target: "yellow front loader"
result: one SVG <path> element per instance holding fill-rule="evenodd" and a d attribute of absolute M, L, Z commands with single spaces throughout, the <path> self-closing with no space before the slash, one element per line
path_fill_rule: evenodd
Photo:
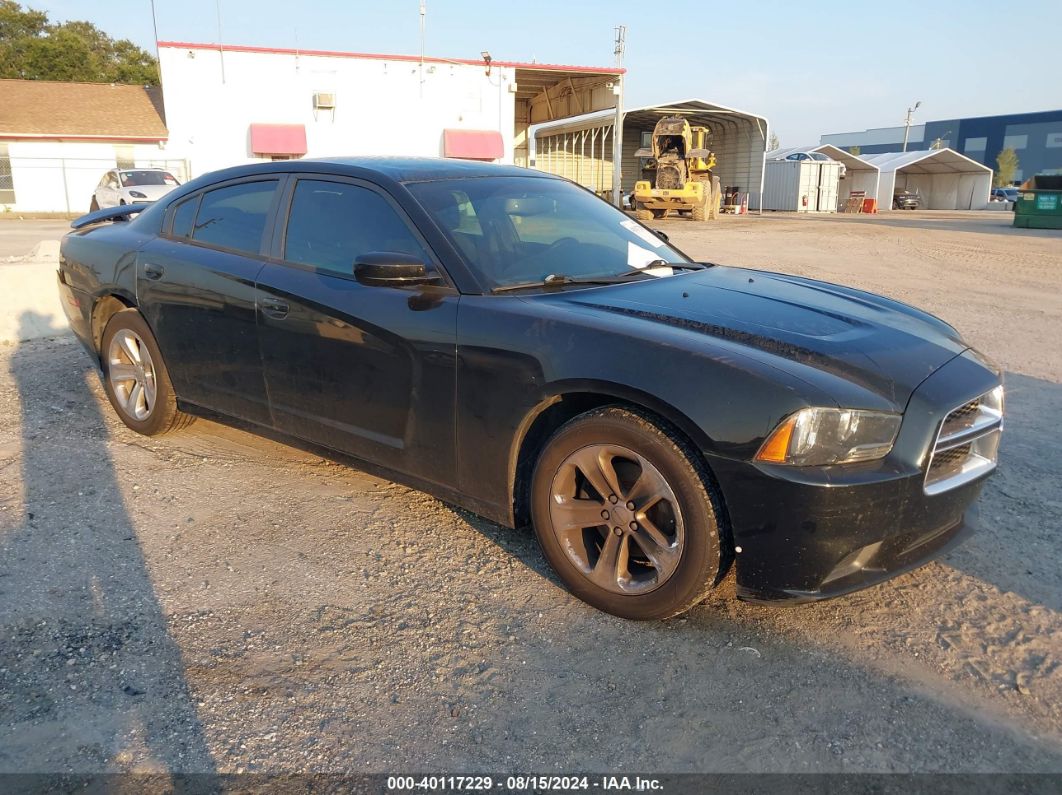
<path fill-rule="evenodd" d="M 683 116 L 666 116 L 656 123 L 652 138 L 652 147 L 637 150 L 635 156 L 647 159 L 643 171 L 643 179 L 636 182 L 632 202 L 638 220 L 651 220 L 665 217 L 669 211 L 681 214 L 689 213 L 693 220 L 702 221 L 716 217 L 720 201 L 720 180 L 711 173 L 716 164 L 715 154 L 708 149 L 710 132 L 707 127 L 690 125 Z"/>

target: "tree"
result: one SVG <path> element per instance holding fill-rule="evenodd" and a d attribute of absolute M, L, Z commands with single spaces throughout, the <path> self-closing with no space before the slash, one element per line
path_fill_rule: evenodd
<path fill-rule="evenodd" d="M 768 151 L 774 151 L 781 148 L 780 138 L 775 133 L 771 132 L 768 143 Z"/>
<path fill-rule="evenodd" d="M 1019 166 L 1019 159 L 1016 152 L 1013 148 L 1006 148 L 999 153 L 996 159 L 997 165 L 994 181 L 994 187 L 1010 186 L 1013 182 Z"/>
<path fill-rule="evenodd" d="M 861 146 L 851 146 L 848 150 L 851 155 L 858 156 L 861 154 Z"/>
<path fill-rule="evenodd" d="M 14 0 L 0 0 L 0 78 L 51 80 L 157 85 L 159 81 L 157 61 L 149 53 L 126 39 L 115 40 L 88 21 L 49 22 L 47 13 L 24 8 Z"/>

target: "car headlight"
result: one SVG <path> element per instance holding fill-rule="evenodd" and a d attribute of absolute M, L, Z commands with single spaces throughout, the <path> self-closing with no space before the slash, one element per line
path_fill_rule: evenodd
<path fill-rule="evenodd" d="M 130 197 L 135 198 L 147 198 L 145 194 L 141 192 L 137 191 L 129 191 Z"/>
<path fill-rule="evenodd" d="M 891 451 L 901 423 L 901 416 L 897 414 L 851 409 L 808 407 L 790 415 L 775 428 L 764 442 L 754 458 L 758 461 L 799 466 L 816 466 L 860 462 L 880 459 Z"/>

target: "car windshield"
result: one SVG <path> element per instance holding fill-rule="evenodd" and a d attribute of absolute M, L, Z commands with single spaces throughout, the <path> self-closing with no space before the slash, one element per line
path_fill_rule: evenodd
<path fill-rule="evenodd" d="M 625 275 L 641 269 L 654 276 L 671 275 L 674 271 L 663 263 L 689 263 L 689 259 L 667 244 L 664 240 L 590 192 L 565 181 L 538 177 L 486 177 L 413 183 L 407 186 L 489 289 L 543 280 L 549 276 L 563 276 L 575 279 L 607 278 Z"/>
<path fill-rule="evenodd" d="M 122 186 L 127 187 L 157 185 L 167 185 L 174 186 L 179 184 L 175 177 L 168 172 L 152 170 L 134 170 L 130 171 L 121 171 L 120 174 Z"/>

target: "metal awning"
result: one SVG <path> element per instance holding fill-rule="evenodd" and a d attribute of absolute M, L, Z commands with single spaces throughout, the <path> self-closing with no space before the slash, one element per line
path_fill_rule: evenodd
<path fill-rule="evenodd" d="M 504 143 L 500 132 L 496 130 L 478 130 L 444 129 L 443 157 L 491 161 L 504 156 Z"/>
<path fill-rule="evenodd" d="M 301 124 L 267 124 L 255 123 L 250 125 L 251 152 L 257 155 L 304 155 L 308 152 L 305 126 Z"/>

